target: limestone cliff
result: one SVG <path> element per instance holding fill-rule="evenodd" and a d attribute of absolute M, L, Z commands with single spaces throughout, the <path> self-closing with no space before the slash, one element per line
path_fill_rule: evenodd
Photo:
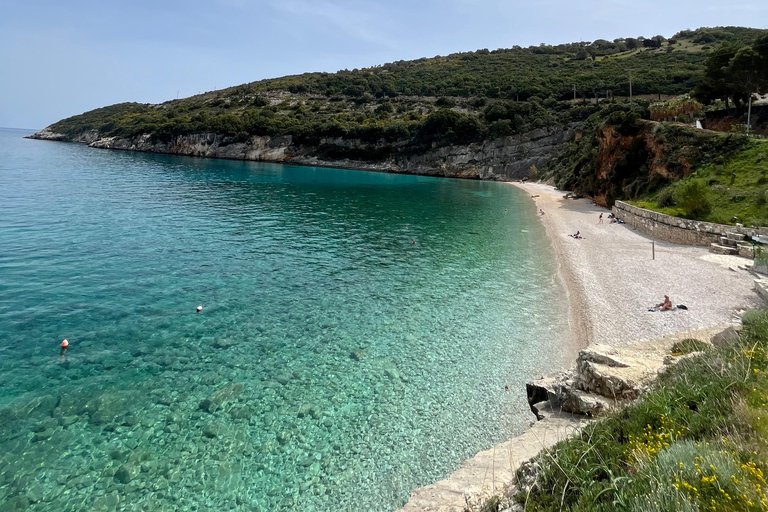
<path fill-rule="evenodd" d="M 317 147 L 297 145 L 291 135 L 279 137 L 252 136 L 245 140 L 208 133 L 176 136 L 167 141 L 160 141 L 147 134 L 130 138 L 100 137 L 96 130 L 89 130 L 71 138 L 47 128 L 30 136 L 36 139 L 84 143 L 95 148 L 124 150 L 201 157 L 288 163 L 447 177 L 504 181 L 527 178 L 532 166 L 543 169 L 563 146 L 574 138 L 574 125 L 537 129 L 524 134 L 464 145 L 436 147 L 417 153 L 409 152 L 406 147 L 395 155 L 381 160 L 332 159 L 319 157 Z M 321 139 L 320 145 L 370 150 L 376 146 L 353 139 Z"/>
<path fill-rule="evenodd" d="M 746 142 L 746 137 L 698 129 L 679 123 L 661 123 L 638 119 L 638 115 L 616 110 L 608 116 L 593 116 L 582 126 L 578 136 L 565 146 L 548 168 L 548 174 L 560 189 L 573 191 L 580 195 L 591 198 L 600 205 L 612 206 L 617 199 L 635 199 L 691 174 L 697 166 L 717 162 L 742 148 Z"/>

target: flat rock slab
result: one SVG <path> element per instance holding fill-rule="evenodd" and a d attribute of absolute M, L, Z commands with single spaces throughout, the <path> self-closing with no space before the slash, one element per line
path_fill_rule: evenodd
<path fill-rule="evenodd" d="M 589 421 L 582 417 L 556 411 L 546 411 L 546 419 L 537 422 L 524 433 L 489 450 L 481 452 L 474 457 L 463 462 L 460 468 L 446 479 L 413 491 L 407 504 L 396 512 L 464 512 L 468 497 L 483 493 L 500 493 L 512 482 L 516 471 L 522 463 L 537 455 L 542 449 L 550 447 L 580 430 Z"/>

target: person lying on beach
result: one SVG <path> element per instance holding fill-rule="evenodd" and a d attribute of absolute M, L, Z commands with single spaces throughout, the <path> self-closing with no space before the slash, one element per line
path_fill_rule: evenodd
<path fill-rule="evenodd" d="M 570 234 L 567 236 L 577 239 L 582 239 L 584 238 L 580 235 L 580 231 L 578 231 L 574 234 Z"/>
<path fill-rule="evenodd" d="M 539 207 L 538 213 L 539 215 L 543 215 L 546 213 L 540 208 Z"/>

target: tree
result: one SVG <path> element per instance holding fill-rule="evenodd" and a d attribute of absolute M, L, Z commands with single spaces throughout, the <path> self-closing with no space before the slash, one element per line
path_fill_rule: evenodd
<path fill-rule="evenodd" d="M 701 102 L 708 103 L 716 99 L 727 98 L 734 95 L 730 77 L 727 69 L 732 58 L 734 57 L 741 46 L 740 44 L 725 42 L 712 52 L 705 62 L 704 77 L 694 89 L 693 96 Z"/>
<path fill-rule="evenodd" d="M 716 99 L 732 97 L 736 103 L 746 102 L 751 94 L 757 92 L 761 93 L 768 92 L 768 34 L 758 38 L 752 46 L 746 46 L 736 43 L 725 42 L 713 52 L 706 60 L 704 78 L 695 88 L 694 95 L 698 100 L 708 102 Z"/>
<path fill-rule="evenodd" d="M 759 53 L 753 47 L 741 47 L 730 61 L 727 70 L 730 76 L 734 90 L 740 92 L 747 100 L 751 94 L 757 92 L 762 92 L 767 88 L 765 67 L 768 66 L 768 62 L 764 61 Z"/>

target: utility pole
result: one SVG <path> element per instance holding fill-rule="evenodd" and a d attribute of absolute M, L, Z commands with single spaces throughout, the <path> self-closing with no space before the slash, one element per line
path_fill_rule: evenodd
<path fill-rule="evenodd" d="M 752 97 L 752 93 L 750 93 L 749 96 L 748 109 L 747 130 L 747 134 L 748 136 L 750 131 L 751 125 L 751 117 Z"/>
<path fill-rule="evenodd" d="M 633 102 L 632 85 L 632 70 L 629 70 L 629 85 L 630 101 L 630 105 L 631 107 Z"/>
<path fill-rule="evenodd" d="M 574 83 L 573 88 L 573 99 L 575 103 L 576 101 L 576 86 Z"/>

